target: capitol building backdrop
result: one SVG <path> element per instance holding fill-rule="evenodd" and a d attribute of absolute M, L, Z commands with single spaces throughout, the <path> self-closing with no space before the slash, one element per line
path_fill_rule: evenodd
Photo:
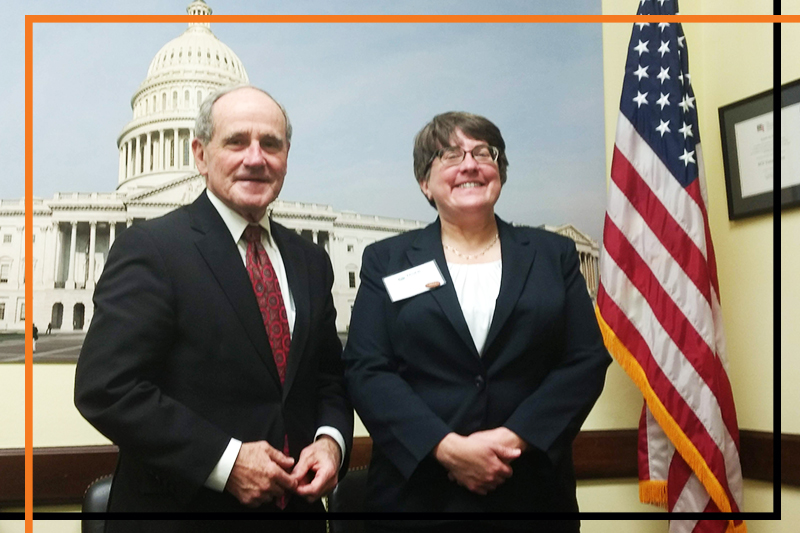
<path fill-rule="evenodd" d="M 208 23 L 190 23 L 185 32 L 162 47 L 152 60 L 147 75 L 131 99 L 133 118 L 118 135 L 119 167 L 115 192 L 56 193 L 52 199 L 33 199 L 33 279 L 24 280 L 24 200 L 0 200 L 0 331 L 22 331 L 27 317 L 43 332 L 49 322 L 54 330 L 86 330 L 93 316 L 92 294 L 115 238 L 130 225 L 164 214 L 195 199 L 205 188 L 204 178 L 198 174 L 190 148 L 197 111 L 203 99 L 221 87 L 249 82 L 245 68 L 234 52 L 213 35 Z M 335 275 L 333 291 L 338 331 L 346 331 L 358 285 L 362 251 L 368 244 L 427 224 L 423 222 L 337 211 L 332 206 L 279 200 L 271 205 L 273 219 L 323 247 L 331 258 Z M 594 300 L 598 285 L 598 243 L 571 225 L 544 228 L 567 236 L 575 240 L 588 290 Z M 211 15 L 211 9 L 201 0 L 195 0 L 186 8 L 190 15 Z M 24 283 L 32 283 L 33 309 L 25 309 Z"/>

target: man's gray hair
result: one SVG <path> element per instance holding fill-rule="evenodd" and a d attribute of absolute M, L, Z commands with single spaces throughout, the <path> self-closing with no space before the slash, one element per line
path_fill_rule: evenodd
<path fill-rule="evenodd" d="M 234 91 L 245 88 L 250 88 L 261 92 L 270 98 L 280 108 L 285 120 L 285 135 L 287 144 L 291 144 L 292 128 L 287 112 L 282 104 L 281 104 L 266 91 L 260 88 L 247 84 L 241 84 L 223 88 L 211 94 L 204 100 L 200 106 L 196 120 L 195 129 L 195 136 L 205 145 L 212 139 L 214 126 L 212 115 L 212 106 L 223 96 Z"/>

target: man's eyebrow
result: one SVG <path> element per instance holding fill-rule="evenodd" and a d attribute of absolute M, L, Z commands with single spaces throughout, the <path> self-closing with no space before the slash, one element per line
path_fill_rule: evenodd
<path fill-rule="evenodd" d="M 266 134 L 261 136 L 259 140 L 262 143 L 266 141 L 276 146 L 282 146 L 284 142 L 283 138 L 279 136 L 271 134 Z"/>
<path fill-rule="evenodd" d="M 244 138 L 248 136 L 246 132 L 234 132 L 223 138 L 223 142 L 226 143 Z"/>
<path fill-rule="evenodd" d="M 232 133 L 222 139 L 222 142 L 227 144 L 228 143 L 244 139 L 249 139 L 250 135 L 249 133 L 242 131 Z M 284 142 L 283 138 L 279 136 L 271 134 L 264 134 L 259 138 L 259 142 L 263 142 L 267 141 L 278 146 L 282 146 Z"/>

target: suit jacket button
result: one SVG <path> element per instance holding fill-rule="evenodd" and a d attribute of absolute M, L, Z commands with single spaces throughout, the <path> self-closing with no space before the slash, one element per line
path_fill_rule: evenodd
<path fill-rule="evenodd" d="M 479 375 L 475 379 L 475 384 L 478 389 L 482 389 L 484 385 L 485 381 L 483 377 Z"/>

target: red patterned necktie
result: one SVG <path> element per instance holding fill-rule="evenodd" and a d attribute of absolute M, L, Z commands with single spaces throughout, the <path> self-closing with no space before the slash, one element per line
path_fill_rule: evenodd
<path fill-rule="evenodd" d="M 285 305 L 275 271 L 271 262 L 261 241 L 261 226 L 248 225 L 244 232 L 244 238 L 247 243 L 246 260 L 246 266 L 257 300 L 282 386 L 285 380 L 287 356 L 289 352 L 291 339 Z M 285 508 L 288 500 L 288 495 L 284 495 L 275 503 L 280 509 Z M 289 457 L 288 435 L 285 435 L 283 453 Z"/>

